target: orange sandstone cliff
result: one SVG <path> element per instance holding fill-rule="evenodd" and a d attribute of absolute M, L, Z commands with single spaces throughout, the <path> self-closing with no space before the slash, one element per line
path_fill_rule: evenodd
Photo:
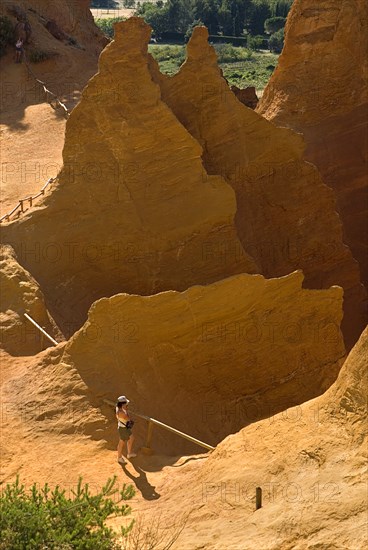
<path fill-rule="evenodd" d="M 279 126 L 289 127 L 303 133 L 307 145 L 305 158 L 317 165 L 325 183 L 334 189 L 337 199 L 337 207 L 344 227 L 344 240 L 350 247 L 360 266 L 362 281 L 368 286 L 368 187 L 367 140 L 368 130 L 367 71 L 368 3 L 364 0 L 326 0 L 322 2 L 315 0 L 295 0 L 287 21 L 285 46 L 279 60 L 278 66 L 271 79 L 257 108 L 258 112 Z"/>

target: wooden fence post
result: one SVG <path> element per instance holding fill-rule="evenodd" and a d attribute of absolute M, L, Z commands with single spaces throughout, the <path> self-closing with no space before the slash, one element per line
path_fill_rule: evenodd
<path fill-rule="evenodd" d="M 151 449 L 151 444 L 153 428 L 153 423 L 149 420 L 148 419 L 147 431 L 146 444 L 145 446 L 141 448 L 142 452 L 147 455 L 152 455 L 154 452 L 152 448 Z"/>
<path fill-rule="evenodd" d="M 256 510 L 260 509 L 262 506 L 262 491 L 261 487 L 257 487 L 256 490 Z"/>

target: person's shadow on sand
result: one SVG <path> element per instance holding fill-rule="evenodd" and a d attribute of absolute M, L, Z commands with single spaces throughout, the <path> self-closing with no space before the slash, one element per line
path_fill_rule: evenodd
<path fill-rule="evenodd" d="M 148 481 L 146 473 L 138 466 L 132 463 L 131 463 L 136 471 L 140 476 L 134 476 L 127 470 L 126 465 L 122 465 L 122 470 L 123 468 L 125 474 L 132 480 L 136 487 L 141 493 L 145 500 L 154 500 L 159 499 L 161 495 L 156 492 L 155 489 Z"/>

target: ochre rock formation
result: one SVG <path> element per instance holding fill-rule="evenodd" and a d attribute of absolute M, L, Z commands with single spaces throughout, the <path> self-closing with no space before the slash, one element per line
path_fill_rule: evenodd
<path fill-rule="evenodd" d="M 347 247 L 343 245 L 341 223 L 335 211 L 335 201 L 333 193 L 323 182 L 315 167 L 303 159 L 305 145 L 302 137 L 287 129 L 277 128 L 256 113 L 240 104 L 229 89 L 218 68 L 215 50 L 207 43 L 208 33 L 206 27 L 196 27 L 187 47 L 187 59 L 175 76 L 169 77 L 160 73 L 156 62 L 151 58 L 151 70 L 153 77 L 160 85 L 162 97 L 182 123 L 202 145 L 204 165 L 209 173 L 222 174 L 235 190 L 237 198 L 236 226 L 244 250 L 252 255 L 266 277 L 275 277 L 287 274 L 296 269 L 302 269 L 305 275 L 305 285 L 309 288 L 327 288 L 334 284 L 342 285 L 345 293 L 343 330 L 348 348 L 356 341 L 364 325 L 360 308 L 364 293 L 360 284 L 358 267 Z"/>
<path fill-rule="evenodd" d="M 239 101 L 249 108 L 254 109 L 257 107 L 259 100 L 257 96 L 255 87 L 250 86 L 242 89 L 234 85 L 230 86 L 230 88 L 235 95 Z"/>
<path fill-rule="evenodd" d="M 238 275 L 207 286 L 195 286 L 181 293 L 172 291 L 144 297 L 121 294 L 95 302 L 89 312 L 88 321 L 67 343 L 60 359 L 59 372 L 74 370 L 83 381 L 94 406 L 101 406 L 103 397 L 112 400 L 120 393 L 128 394 L 134 408 L 211 444 L 216 444 L 228 434 L 237 431 L 243 426 L 320 394 L 335 380 L 345 353 L 342 336 L 339 328 L 342 316 L 342 290 L 337 287 L 319 291 L 302 289 L 303 274 L 296 272 L 279 279 L 265 279 L 260 275 Z M 155 449 L 166 454 L 199 449 L 159 429 L 155 435 Z M 94 437 L 94 425 L 83 429 Z M 144 426 L 134 433 L 144 435 Z M 114 426 L 112 411 L 107 414 Z"/>
<path fill-rule="evenodd" d="M 215 550 L 222 548 L 233 550 L 259 548 L 263 550 L 289 550 L 309 548 L 362 549 L 368 546 L 366 523 L 366 461 L 367 433 L 366 429 L 368 381 L 368 331 L 366 329 L 344 365 L 335 384 L 322 396 L 244 429 L 228 437 L 206 458 L 181 467 L 181 477 L 170 476 L 155 489 L 164 496 L 144 509 L 146 520 L 159 516 L 167 526 L 191 512 L 175 550 L 189 550 L 196 548 Z M 262 488 L 262 508 L 255 510 L 256 487 Z"/>
<path fill-rule="evenodd" d="M 38 285 L 31 275 L 18 264 L 13 250 L 9 247 L 0 247 L 0 335 L 1 347 L 13 355 L 29 355 L 39 353 L 45 346 L 45 342 L 42 338 L 40 332 L 24 318 L 24 313 L 28 313 L 36 322 L 50 334 L 58 338 L 62 337 L 53 320 L 49 315 L 46 309 L 43 295 Z"/>
<path fill-rule="evenodd" d="M 367 63 L 368 5 L 365 0 L 326 0 L 322 2 L 315 0 L 295 0 L 287 21 L 285 45 L 277 67 L 265 91 L 257 110 L 261 114 L 279 126 L 286 126 L 303 133 L 307 144 L 305 158 L 316 164 L 326 184 L 335 190 L 337 205 L 344 228 L 344 240 L 350 247 L 354 256 L 359 263 L 363 282 L 368 286 L 368 204 L 367 123 L 368 119 L 367 82 L 368 67 Z"/>
<path fill-rule="evenodd" d="M 255 273 L 259 269 L 251 255 L 245 254 L 237 237 L 234 222 L 236 203 L 234 190 L 218 175 L 208 176 L 202 165 L 202 148 L 161 100 L 159 86 L 153 82 L 148 67 L 147 51 L 150 29 L 141 19 L 133 18 L 117 26 L 116 38 L 101 54 L 99 72 L 89 83 L 67 123 L 63 155 L 64 165 L 57 182 L 42 204 L 29 214 L 3 229 L 4 240 L 13 244 L 21 261 L 42 286 L 50 309 L 67 334 L 74 332 L 84 322 L 89 307 L 96 299 L 121 292 L 144 295 L 171 289 L 183 290 L 193 285 L 210 283 L 236 273 Z"/>

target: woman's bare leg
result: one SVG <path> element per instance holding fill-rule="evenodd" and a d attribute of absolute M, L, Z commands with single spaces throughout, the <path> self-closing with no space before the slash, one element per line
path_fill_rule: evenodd
<path fill-rule="evenodd" d="M 122 458 L 125 445 L 125 441 L 120 439 L 118 445 L 117 449 L 118 461 L 121 457 Z"/>
<path fill-rule="evenodd" d="M 134 440 L 134 436 L 132 435 L 131 435 L 128 441 L 127 446 L 128 451 L 128 455 L 133 454 L 134 454 L 132 449 L 133 447 Z"/>

